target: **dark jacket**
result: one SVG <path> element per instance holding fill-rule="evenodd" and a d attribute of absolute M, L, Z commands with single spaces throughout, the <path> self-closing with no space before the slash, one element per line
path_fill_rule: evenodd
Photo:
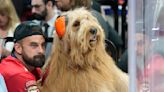
<path fill-rule="evenodd" d="M 92 15 L 97 18 L 98 21 L 103 29 L 104 29 L 105 33 L 105 38 L 113 42 L 116 46 L 117 47 L 121 47 L 123 44 L 123 42 L 121 38 L 118 34 L 110 25 L 106 20 L 105 22 L 105 20 L 100 13 L 95 10 L 91 10 Z"/>

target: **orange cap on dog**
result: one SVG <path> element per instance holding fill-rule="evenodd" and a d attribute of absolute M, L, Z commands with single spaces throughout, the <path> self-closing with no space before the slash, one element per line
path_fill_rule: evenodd
<path fill-rule="evenodd" d="M 63 37 L 65 33 L 66 29 L 66 23 L 65 16 L 61 16 L 57 18 L 55 22 L 55 25 L 54 25 L 56 29 L 56 31 L 59 37 Z"/>

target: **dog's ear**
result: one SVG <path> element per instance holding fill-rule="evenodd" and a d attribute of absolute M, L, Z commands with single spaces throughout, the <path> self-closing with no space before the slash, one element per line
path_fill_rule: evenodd
<path fill-rule="evenodd" d="M 68 17 L 65 15 L 61 16 L 59 16 L 56 20 L 54 26 L 56 30 L 56 32 L 60 39 L 61 38 L 64 36 L 64 35 L 66 31 L 66 27 L 68 23 Z"/>

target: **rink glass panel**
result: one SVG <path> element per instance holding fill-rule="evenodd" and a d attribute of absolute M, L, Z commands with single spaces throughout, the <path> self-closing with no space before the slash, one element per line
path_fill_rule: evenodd
<path fill-rule="evenodd" d="M 134 49 L 136 50 L 136 71 L 137 85 L 137 92 L 164 92 L 164 0 L 136 0 L 136 17 L 135 28 L 136 26 L 135 38 L 136 44 Z"/>

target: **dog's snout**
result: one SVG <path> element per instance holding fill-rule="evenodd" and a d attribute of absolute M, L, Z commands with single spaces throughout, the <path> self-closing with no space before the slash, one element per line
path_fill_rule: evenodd
<path fill-rule="evenodd" d="M 90 31 L 91 34 L 96 34 L 97 33 L 97 29 L 95 28 L 91 28 Z"/>

